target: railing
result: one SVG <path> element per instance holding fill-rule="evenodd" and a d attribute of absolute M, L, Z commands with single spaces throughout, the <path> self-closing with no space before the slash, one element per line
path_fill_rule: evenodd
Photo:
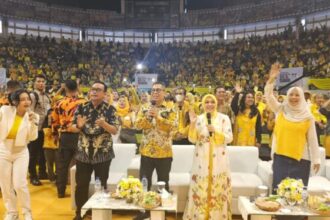
<path fill-rule="evenodd" d="M 118 29 L 133 28 L 132 23 L 136 27 L 143 29 L 149 29 L 152 27 L 157 29 L 162 28 L 168 29 L 175 28 L 195 28 L 218 27 L 238 24 L 251 23 L 256 22 L 302 15 L 304 14 L 311 13 L 330 8 L 330 0 L 281 0 L 267 1 L 257 4 L 242 5 L 220 9 L 213 9 L 189 11 L 188 13 L 172 18 L 170 23 L 168 19 L 157 22 L 146 19 L 141 20 L 133 18 L 129 18 L 123 15 L 113 11 L 95 10 L 85 10 L 77 8 L 57 6 L 49 6 L 43 3 L 26 0 L 2 0 L 0 6 L 0 15 L 11 18 L 38 21 L 53 24 L 62 24 L 85 28 L 109 28 Z M 171 22 L 178 25 L 171 26 Z"/>

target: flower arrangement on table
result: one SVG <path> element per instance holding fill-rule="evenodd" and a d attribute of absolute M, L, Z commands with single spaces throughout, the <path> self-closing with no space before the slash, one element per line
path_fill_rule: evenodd
<path fill-rule="evenodd" d="M 301 204 L 303 201 L 302 194 L 304 189 L 304 185 L 302 180 L 300 178 L 299 180 L 291 178 L 287 178 L 283 180 L 282 180 L 278 186 L 277 193 L 280 196 L 285 199 L 288 204 L 290 205 Z"/>
<path fill-rule="evenodd" d="M 161 205 L 161 197 L 158 193 L 151 191 L 147 192 L 144 192 L 142 197 L 140 201 L 140 206 L 141 206 L 146 209 L 152 209 L 156 208 Z"/>
<path fill-rule="evenodd" d="M 125 198 L 127 202 L 133 202 L 134 199 L 138 198 L 138 197 L 143 191 L 143 189 L 142 184 L 138 178 L 135 178 L 131 176 L 127 177 L 129 178 L 124 178 L 120 180 L 120 181 L 117 185 L 116 194 L 118 197 Z"/>

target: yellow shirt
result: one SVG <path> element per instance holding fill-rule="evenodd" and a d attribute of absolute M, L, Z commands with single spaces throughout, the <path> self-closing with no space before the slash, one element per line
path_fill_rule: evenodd
<path fill-rule="evenodd" d="M 189 114 L 190 106 L 188 102 L 184 101 L 184 103 L 181 109 L 178 106 L 178 104 L 175 104 L 174 108 L 177 115 L 177 118 L 178 124 L 174 132 L 174 139 L 176 140 L 180 140 L 181 138 L 179 137 L 186 138 L 187 138 L 190 124 L 189 121 Z"/>
<path fill-rule="evenodd" d="M 45 128 L 43 129 L 44 135 L 44 140 L 43 147 L 47 149 L 56 149 L 59 147 L 54 143 L 54 139 L 52 133 L 52 129 L 50 128 Z"/>
<path fill-rule="evenodd" d="M 326 116 L 325 116 L 319 112 L 319 108 L 316 104 L 312 104 L 310 108 L 311 109 L 311 113 L 312 113 L 316 122 L 321 122 L 325 124 L 327 123 L 327 119 Z"/>
<path fill-rule="evenodd" d="M 276 154 L 286 156 L 298 160 L 302 158 L 304 152 L 304 148 L 307 141 L 307 133 L 311 124 L 310 120 L 299 122 L 292 122 L 287 120 L 281 111 L 276 119 L 274 131 L 276 140 Z"/>
<path fill-rule="evenodd" d="M 257 115 L 251 118 L 249 117 L 250 111 L 245 111 L 244 114 L 240 113 L 236 116 L 234 128 L 234 136 L 233 145 L 236 146 L 255 146 L 256 142 L 256 129 Z"/>
<path fill-rule="evenodd" d="M 172 134 L 173 130 L 177 123 L 176 114 L 173 110 L 167 107 L 164 101 L 161 106 L 158 107 L 158 115 L 157 119 L 148 119 L 147 113 L 151 106 L 149 104 L 141 108 L 137 116 L 135 123 L 135 128 L 143 130 L 143 134 L 141 140 L 140 151 L 141 155 L 148 157 L 155 158 L 168 158 L 172 157 Z"/>
<path fill-rule="evenodd" d="M 17 115 L 16 114 L 14 121 L 14 122 L 10 131 L 9 132 L 9 133 L 7 137 L 7 139 L 15 139 L 17 134 L 18 130 L 23 118 Z"/>
<path fill-rule="evenodd" d="M 261 116 L 262 116 L 264 111 L 266 108 L 267 107 L 265 103 L 261 102 L 260 101 L 257 105 L 257 107 L 259 111 Z"/>

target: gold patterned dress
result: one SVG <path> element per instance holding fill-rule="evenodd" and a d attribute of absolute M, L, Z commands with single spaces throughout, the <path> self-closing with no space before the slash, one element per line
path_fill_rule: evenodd
<path fill-rule="evenodd" d="M 231 200 L 232 196 L 231 191 L 231 181 L 229 167 L 229 163 L 227 157 L 226 144 L 232 142 L 232 134 L 231 123 L 229 117 L 221 113 L 217 113 L 212 115 L 212 124 L 215 128 L 215 133 L 210 136 L 206 126 L 208 122 L 207 119 L 206 114 L 198 115 L 195 125 L 192 124 L 189 130 L 189 140 L 195 144 L 195 152 L 193 162 L 191 182 L 189 192 L 189 196 L 183 218 L 185 220 L 231 220 Z"/>

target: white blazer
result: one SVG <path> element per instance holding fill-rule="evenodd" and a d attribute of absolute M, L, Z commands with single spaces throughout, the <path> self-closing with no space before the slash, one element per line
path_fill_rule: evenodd
<path fill-rule="evenodd" d="M 27 146 L 27 144 L 31 141 L 36 140 L 38 136 L 38 126 L 34 123 L 30 122 L 29 119 L 28 113 L 24 114 L 22 122 L 19 127 L 17 133 L 15 140 L 15 146 L 21 146 L 19 147 Z M 12 106 L 2 106 L 0 109 L 0 142 L 3 142 L 2 143 L 6 140 L 11 128 L 12 128 L 16 114 L 16 107 Z M 39 120 L 39 115 L 37 115 L 37 123 Z"/>

